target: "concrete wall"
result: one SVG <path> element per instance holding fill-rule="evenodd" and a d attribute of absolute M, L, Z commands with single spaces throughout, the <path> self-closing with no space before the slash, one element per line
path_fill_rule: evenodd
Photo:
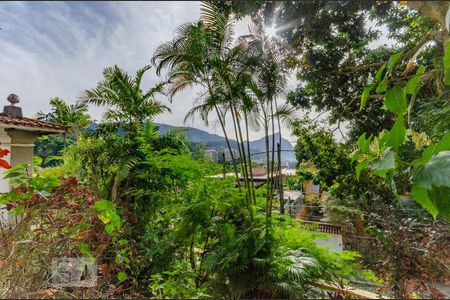
<path fill-rule="evenodd" d="M 31 163 L 33 158 L 34 142 L 37 137 L 37 134 L 33 132 L 20 130 L 9 130 L 8 133 L 11 137 L 11 165 L 14 166 L 21 163 Z"/>
<path fill-rule="evenodd" d="M 331 249 L 337 251 L 343 251 L 343 246 L 342 235 L 334 234 L 327 234 L 329 238 L 320 238 L 315 240 L 316 244 L 322 246 L 326 246 Z"/>
<path fill-rule="evenodd" d="M 11 158 L 11 166 L 15 166 L 18 164 L 23 163 L 27 163 L 32 162 L 33 158 L 33 147 L 18 147 L 12 146 L 11 148 L 12 153 Z"/>

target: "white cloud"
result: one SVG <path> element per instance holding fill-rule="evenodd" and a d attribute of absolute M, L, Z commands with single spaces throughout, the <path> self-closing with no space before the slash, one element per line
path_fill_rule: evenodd
<path fill-rule="evenodd" d="M 200 2 L 195 2 L 2 2 L 0 6 L 0 89 L 0 107 L 10 93 L 17 93 L 21 99 L 21 105 L 25 115 L 32 116 L 39 110 L 49 110 L 49 99 L 58 96 L 70 103 L 74 103 L 83 90 L 94 87 L 101 78 L 103 68 L 116 64 L 131 73 L 150 62 L 150 58 L 158 45 L 173 38 L 175 28 L 182 23 L 196 21 L 200 14 Z M 157 117 L 155 121 L 175 125 L 183 125 L 184 116 L 200 90 L 194 88 L 183 92 L 176 96 L 173 103 L 169 105 L 173 111 Z M 221 134 L 221 129 L 212 123 L 208 128 L 198 119 L 186 125 L 204 129 L 210 132 Z M 144 79 L 144 87 L 149 87 L 163 79 L 157 76 L 150 70 Z M 246 33 L 248 20 L 236 24 L 236 34 Z M 91 107 L 90 112 L 94 119 L 100 120 L 103 108 Z M 261 137 L 263 132 L 251 133 L 250 139 Z M 232 132 L 231 122 L 228 121 L 230 132 Z"/>

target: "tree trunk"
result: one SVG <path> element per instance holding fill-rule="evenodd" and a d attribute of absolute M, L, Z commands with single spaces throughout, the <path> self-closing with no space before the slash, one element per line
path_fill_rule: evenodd
<path fill-rule="evenodd" d="M 442 30 L 448 34 L 448 30 L 446 22 L 446 15 L 449 8 L 449 1 L 407 1 L 406 6 L 436 21 L 440 24 Z"/>
<path fill-rule="evenodd" d="M 265 134 L 266 156 L 267 179 L 266 211 L 266 222 L 265 235 L 266 241 L 268 241 L 270 226 L 271 228 L 271 214 L 270 203 L 271 199 L 270 194 L 271 190 L 270 185 L 271 178 L 270 180 L 270 163 L 269 159 L 270 159 L 269 138 L 269 132 L 268 123 L 266 119 L 264 121 Z"/>
<path fill-rule="evenodd" d="M 234 108 L 236 115 L 237 126 L 239 135 L 239 141 L 241 145 L 244 170 L 244 182 L 247 188 L 249 207 L 251 203 L 251 190 L 249 181 L 249 177 L 248 173 L 249 171 L 247 167 L 247 160 L 245 150 L 245 145 L 243 139 L 242 131 L 238 113 L 237 109 L 234 105 Z"/>
<path fill-rule="evenodd" d="M 224 120 L 222 120 L 223 116 L 221 115 L 220 111 L 216 105 L 214 105 L 215 109 L 219 119 L 220 124 L 222 128 L 226 142 L 231 157 L 234 170 L 238 186 L 239 190 L 241 187 L 237 167 L 235 159 L 228 137 L 225 126 Z"/>
<path fill-rule="evenodd" d="M 249 166 L 250 178 L 252 202 L 253 205 L 256 205 L 255 186 L 254 183 L 252 167 L 251 153 L 250 149 L 249 134 L 248 119 L 246 111 L 245 113 L 245 126 L 246 130 L 247 148 L 248 158 Z"/>
<path fill-rule="evenodd" d="M 270 207 L 270 211 L 272 211 L 273 205 L 274 185 L 274 179 L 275 159 L 275 128 L 274 115 L 273 104 L 273 100 L 271 100 L 270 103 L 271 120 L 272 130 L 272 153 L 271 172 L 271 188 Z"/>
<path fill-rule="evenodd" d="M 117 201 L 119 197 L 121 181 L 120 181 L 118 176 L 116 174 L 114 181 L 111 191 L 111 201 L 115 203 L 117 203 Z"/>
<path fill-rule="evenodd" d="M 276 149 L 279 151 L 278 156 L 279 154 L 278 160 L 278 164 L 279 164 L 278 168 L 279 180 L 279 186 L 278 186 L 280 193 L 279 191 L 280 199 L 280 213 L 284 215 L 284 208 L 283 189 L 283 180 L 281 162 L 281 157 L 282 151 L 281 153 L 282 148 L 281 147 L 282 141 L 281 124 L 279 115 L 277 113 L 277 120 L 279 132 L 279 149 Z M 275 98 L 275 105 L 278 112 L 278 108 L 277 101 Z"/>

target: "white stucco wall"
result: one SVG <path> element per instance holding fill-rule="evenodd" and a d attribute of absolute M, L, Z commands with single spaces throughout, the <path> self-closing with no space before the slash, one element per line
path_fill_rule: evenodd
<path fill-rule="evenodd" d="M 10 152 L 7 156 L 2 158 L 8 162 L 12 166 L 22 163 L 31 163 L 33 158 L 33 153 L 34 141 L 38 135 L 36 132 L 18 129 L 5 129 L 4 127 L 0 127 L 0 148 L 9 150 Z M 10 191 L 11 187 L 8 179 L 3 179 L 5 173 L 5 169 L 0 168 L 0 193 L 5 193 Z M 7 210 L 0 207 L 0 223 L 3 225 L 10 223 L 10 217 Z"/>
<path fill-rule="evenodd" d="M 333 250 L 338 251 L 343 251 L 343 246 L 342 235 L 332 234 L 327 234 L 328 238 L 319 238 L 315 240 L 316 244 L 322 246 L 326 246 Z"/>
<path fill-rule="evenodd" d="M 0 127 L 0 148 L 6 149 L 10 151 L 11 151 L 11 138 L 6 132 L 5 129 Z M 9 180 L 7 180 L 3 179 L 4 175 L 5 169 L 0 168 L 0 193 L 10 192 L 9 191 L 10 189 Z M 0 226 L 5 225 L 5 223 L 7 223 L 9 218 L 7 209 L 2 209 L 4 205 L 0 205 Z M 3 159 L 9 163 L 11 162 L 11 152 L 8 155 L 2 158 Z"/>

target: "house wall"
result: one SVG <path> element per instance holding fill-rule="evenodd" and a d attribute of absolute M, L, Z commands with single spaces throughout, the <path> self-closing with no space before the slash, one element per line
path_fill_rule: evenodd
<path fill-rule="evenodd" d="M 0 128 L 0 147 L 7 150 L 11 151 L 11 138 L 7 133 L 4 128 Z M 5 169 L 0 169 L 0 193 L 4 193 L 9 192 L 10 188 L 8 180 L 4 180 L 3 177 L 5 174 Z M 6 209 L 2 209 L 3 205 L 0 205 L 0 226 L 3 226 L 7 224 L 9 219 L 9 215 L 7 210 Z M 11 155 L 9 153 L 8 155 L 2 158 L 3 159 L 9 163 L 10 163 L 11 159 Z"/>
<path fill-rule="evenodd" d="M 2 158 L 8 162 L 12 166 L 22 163 L 31 163 L 33 158 L 34 141 L 38 135 L 37 133 L 23 130 L 6 130 L 2 127 L 0 127 L 0 148 L 9 150 L 10 152 L 7 156 Z M 6 170 L 2 169 L 0 171 L 0 193 L 5 193 L 10 191 L 9 179 L 2 179 Z M 8 211 L 0 206 L 0 226 L 8 224 L 10 221 Z"/>
<path fill-rule="evenodd" d="M 11 165 L 14 166 L 21 163 L 28 163 L 32 162 L 33 156 L 34 144 L 33 144 L 38 135 L 34 132 L 19 130 L 11 130 L 7 133 L 11 136 Z"/>
<path fill-rule="evenodd" d="M 305 194 L 308 195 L 315 194 L 319 194 L 320 192 L 320 185 L 315 185 L 312 180 L 306 180 L 303 185 Z"/>

